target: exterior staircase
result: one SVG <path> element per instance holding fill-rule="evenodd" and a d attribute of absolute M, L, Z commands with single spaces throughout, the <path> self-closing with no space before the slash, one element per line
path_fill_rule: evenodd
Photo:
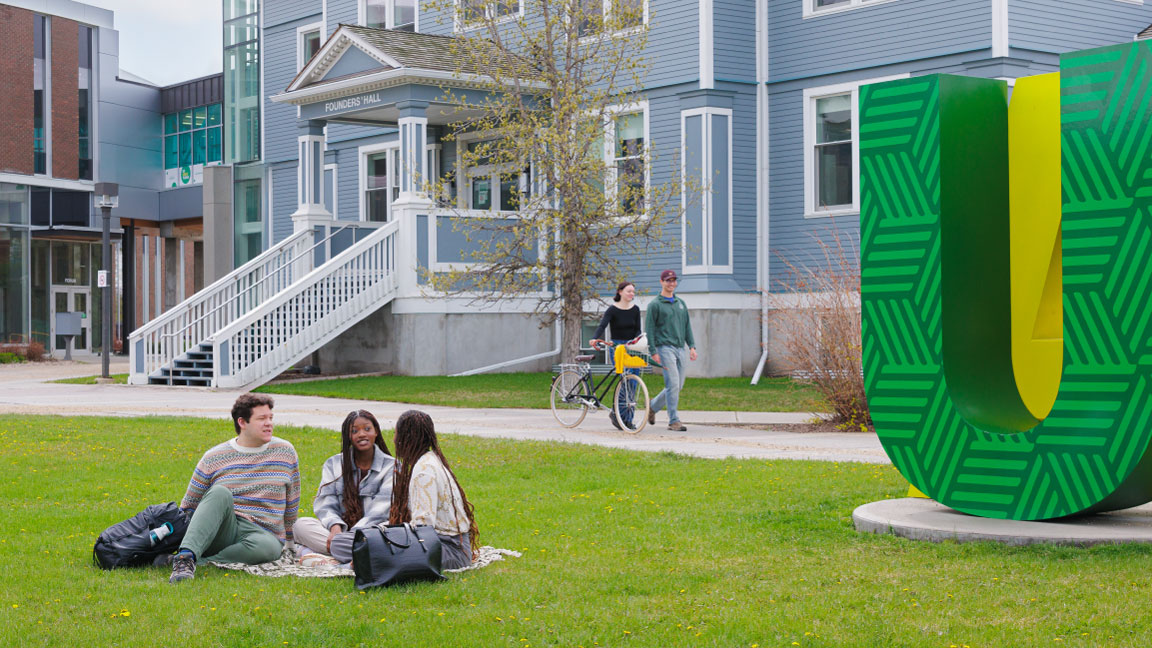
<path fill-rule="evenodd" d="M 396 293 L 398 224 L 394 221 L 382 226 L 366 223 L 338 223 L 297 232 L 264 253 L 130 334 L 130 383 L 251 389 L 272 379 L 392 300 Z"/>
<path fill-rule="evenodd" d="M 148 384 L 157 385 L 192 386 L 210 387 L 212 382 L 213 353 L 211 345 L 200 344 L 175 359 L 170 366 L 161 367 L 157 375 L 148 376 Z"/>

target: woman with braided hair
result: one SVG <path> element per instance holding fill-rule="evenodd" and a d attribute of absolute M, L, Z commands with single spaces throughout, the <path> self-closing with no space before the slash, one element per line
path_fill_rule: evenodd
<path fill-rule="evenodd" d="M 390 524 L 406 523 L 431 525 L 442 541 L 442 569 L 457 569 L 469 566 L 478 547 L 478 532 L 473 508 L 440 449 L 432 420 L 429 415 L 421 411 L 408 410 L 397 419 L 394 442 L 400 466 L 393 490 L 390 517 Z"/>
<path fill-rule="evenodd" d="M 354 529 L 367 528 L 387 521 L 391 503 L 395 462 L 380 431 L 379 423 L 371 413 L 364 410 L 356 410 L 348 414 L 341 427 L 341 453 L 328 458 L 323 465 L 321 482 L 313 503 L 314 518 L 300 518 L 294 527 L 296 542 L 307 549 L 300 554 L 299 562 L 305 566 L 350 562 Z"/>

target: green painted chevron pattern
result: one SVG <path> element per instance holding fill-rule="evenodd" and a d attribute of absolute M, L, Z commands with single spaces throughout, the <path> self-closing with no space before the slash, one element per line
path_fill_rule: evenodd
<path fill-rule="evenodd" d="M 1152 501 L 1152 203 L 1152 44 L 1147 41 L 1064 55 L 1061 61 L 1062 230 L 1065 371 L 1051 415 L 1034 428 L 1014 433 L 981 429 L 961 417 L 944 374 L 942 276 L 949 266 L 942 262 L 945 228 L 941 167 L 974 161 L 949 159 L 941 144 L 942 120 L 954 117 L 940 106 L 949 101 L 946 76 L 931 76 L 867 86 L 860 92 L 861 244 L 863 343 L 866 390 L 877 432 L 893 463 L 911 483 L 941 503 L 965 512 L 993 518 L 1046 519 L 1095 510 L 1110 510 Z"/>

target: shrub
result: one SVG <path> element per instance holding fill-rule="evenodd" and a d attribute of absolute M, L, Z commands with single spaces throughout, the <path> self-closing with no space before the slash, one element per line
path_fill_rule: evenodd
<path fill-rule="evenodd" d="M 29 361 L 35 362 L 42 361 L 45 355 L 45 348 L 43 344 L 36 341 L 32 341 L 24 348 L 24 357 Z"/>
<path fill-rule="evenodd" d="M 21 356 L 11 352 L 0 352 L 0 364 L 8 364 L 25 362 L 25 359 Z"/>
<path fill-rule="evenodd" d="M 14 343 L 0 344 L 0 353 L 17 357 L 19 362 L 28 361 L 36 362 L 44 359 L 45 347 L 40 343 L 35 341 L 27 344 L 21 343 Z M 10 363 L 14 361 L 10 360 L 5 363 Z"/>
<path fill-rule="evenodd" d="M 782 336 L 783 362 L 795 379 L 812 384 L 832 406 L 837 425 L 843 429 L 869 430 L 871 420 L 865 396 L 861 359 L 860 278 L 856 254 L 846 249 L 839 235 L 833 231 L 829 241 L 817 239 L 820 250 L 816 264 L 808 266 L 785 260 L 788 271 L 787 279 L 782 282 L 783 292 L 788 294 L 787 307 L 775 310 L 769 316 L 776 332 Z"/>

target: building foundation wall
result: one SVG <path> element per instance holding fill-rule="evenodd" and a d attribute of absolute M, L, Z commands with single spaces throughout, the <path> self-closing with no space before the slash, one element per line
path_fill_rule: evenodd
<path fill-rule="evenodd" d="M 540 327 L 537 317 L 514 313 L 412 313 L 394 314 L 391 303 L 375 312 L 321 349 L 316 357 L 323 372 L 329 374 L 386 373 L 400 375 L 448 375 L 549 351 L 555 347 L 553 327 Z M 751 376 L 761 355 L 760 310 L 740 309 L 692 310 L 692 325 L 698 347 L 699 360 L 689 363 L 688 377 Z M 560 360 L 555 356 L 510 366 L 501 370 L 507 372 L 547 372 Z M 783 367 L 777 346 L 770 343 L 768 373 L 779 372 Z"/>

